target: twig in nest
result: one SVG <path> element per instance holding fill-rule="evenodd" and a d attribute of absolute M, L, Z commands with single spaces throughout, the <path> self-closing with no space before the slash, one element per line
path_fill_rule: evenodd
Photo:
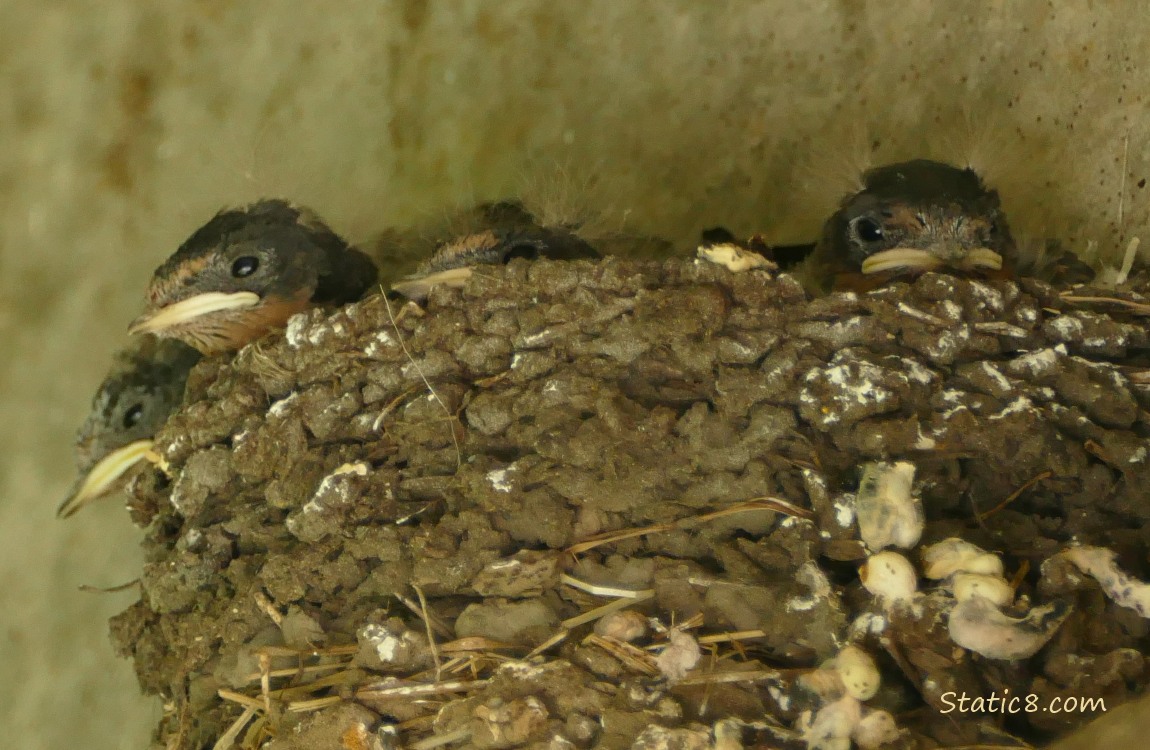
<path fill-rule="evenodd" d="M 426 599 L 421 589 L 418 585 L 412 584 L 412 587 L 415 591 L 418 597 L 427 636 L 431 653 L 436 670 L 435 681 L 440 682 L 442 671 L 442 665 L 432 626 Z"/>
<path fill-rule="evenodd" d="M 486 687 L 489 680 L 484 680 L 443 682 L 434 684 L 416 684 L 379 686 L 378 682 L 374 687 L 370 684 L 357 689 L 354 694 L 356 699 L 379 699 L 384 698 L 441 695 L 459 692 L 468 692 Z"/>
<path fill-rule="evenodd" d="M 1128 243 L 1119 272 L 1115 280 L 1116 285 L 1124 284 L 1127 280 L 1137 255 L 1137 250 L 1140 244 L 1140 238 L 1134 236 Z"/>
<path fill-rule="evenodd" d="M 540 644 L 525 656 L 524 659 L 529 659 L 542 653 L 555 645 L 565 640 L 569 634 L 570 630 L 561 630 L 550 638 Z M 626 601 L 630 604 L 630 600 L 620 600 Z"/>
<path fill-rule="evenodd" d="M 1014 575 L 1009 582 L 1009 584 L 1012 590 L 1017 591 L 1019 587 L 1025 579 L 1030 570 L 1030 563 L 1028 559 L 1023 559 L 1018 570 Z"/>
<path fill-rule="evenodd" d="M 411 611 L 422 619 L 427 618 L 426 621 L 441 637 L 450 637 L 455 633 L 433 613 L 422 608 L 410 599 L 400 594 L 392 594 Z"/>
<path fill-rule="evenodd" d="M 433 750 L 440 747 L 469 739 L 471 735 L 470 729 L 462 729 L 446 734 L 433 736 L 412 744 L 408 746 L 410 750 Z"/>
<path fill-rule="evenodd" d="M 430 501 L 417 510 L 399 518 L 394 521 L 394 525 L 398 526 L 406 524 L 410 522 L 424 513 L 431 508 L 435 506 L 436 502 L 434 501 Z"/>
<path fill-rule="evenodd" d="M 481 636 L 469 636 L 441 644 L 439 648 L 442 653 L 478 652 L 512 649 L 517 648 L 513 645 Z"/>
<path fill-rule="evenodd" d="M 577 543 L 567 548 L 566 552 L 575 555 L 585 552 L 605 544 L 660 532 L 671 531 L 677 527 L 673 524 L 657 524 L 651 526 L 601 534 L 593 537 L 583 542 Z"/>
<path fill-rule="evenodd" d="M 566 574 L 561 574 L 560 582 L 596 596 L 605 596 L 635 599 L 641 597 L 650 590 L 637 590 L 597 585 L 580 580 Z"/>
<path fill-rule="evenodd" d="M 431 731 L 436 717 L 435 714 L 417 716 L 394 725 L 395 729 L 401 733 L 410 733 L 426 731 Z"/>
<path fill-rule="evenodd" d="M 976 519 L 980 522 L 1004 509 L 1024 492 L 1038 483 L 1047 479 L 1053 475 L 1052 470 L 1046 470 L 1033 477 L 1013 492 L 1005 499 L 995 507 L 983 513 L 976 514 Z"/>
<path fill-rule="evenodd" d="M 403 335 L 398 327 L 398 323 L 392 310 L 385 291 L 382 296 L 391 323 L 396 334 L 397 339 L 405 355 L 416 371 L 432 397 L 441 407 L 445 411 L 457 457 L 457 468 L 462 467 L 462 453 L 458 437 L 455 431 L 456 418 L 439 396 L 406 346 Z"/>
<path fill-rule="evenodd" d="M 489 666 L 484 662 L 496 664 L 512 661 L 518 661 L 515 657 L 505 656 L 492 652 L 467 652 L 447 660 L 442 667 L 442 674 L 456 677 L 469 671 L 472 679 L 479 679 L 479 673 Z M 413 674 L 407 679 L 418 682 L 427 680 L 434 677 L 434 670 Z"/>
<path fill-rule="evenodd" d="M 670 627 L 662 625 L 662 623 L 656 620 L 651 621 L 657 633 L 668 634 L 672 629 L 682 631 L 688 630 L 700 627 L 704 624 L 705 620 L 703 613 L 697 612 L 689 617 L 681 623 L 675 624 L 672 612 L 672 622 Z"/>
<path fill-rule="evenodd" d="M 713 691 L 714 682 L 710 682 L 706 684 L 699 708 L 699 715 L 703 717 L 707 716 L 711 695 Z M 710 648 L 710 657 L 707 672 L 712 674 L 715 673 L 718 654 L 718 648 Z"/>
<path fill-rule="evenodd" d="M 98 587 L 86 584 L 83 584 L 78 587 L 81 592 L 103 594 L 120 592 L 140 584 L 140 579 L 136 578 L 126 583 L 110 587 Z"/>
<path fill-rule="evenodd" d="M 270 737 L 267 731 L 268 717 L 261 715 L 257 715 L 256 719 L 252 722 L 240 743 L 240 747 L 244 750 L 254 750 L 264 744 L 264 741 Z"/>
<path fill-rule="evenodd" d="M 1060 296 L 1062 300 L 1073 303 L 1101 303 L 1118 305 L 1126 308 L 1137 314 L 1146 315 L 1150 315 L 1150 304 L 1143 303 L 1117 298 L 1093 296 L 1079 296 L 1064 292 Z"/>
<path fill-rule="evenodd" d="M 176 728 L 175 737 L 169 741 L 171 747 L 182 748 L 184 740 L 190 732 L 192 720 L 190 709 L 190 701 L 187 693 L 186 680 L 186 675 L 181 675 L 181 680 L 184 681 L 184 687 L 181 692 L 181 698 L 176 716 L 177 727 Z"/>
<path fill-rule="evenodd" d="M 901 302 L 897 305 L 897 310 L 908 317 L 942 328 L 946 328 L 950 326 L 948 322 L 938 317 L 924 311 L 921 311 Z"/>
<path fill-rule="evenodd" d="M 359 647 L 355 644 L 346 644 L 321 648 L 301 649 L 283 646 L 263 646 L 256 649 L 257 653 L 264 653 L 272 657 L 288 657 L 299 658 L 332 656 L 336 657 L 343 656 L 352 656 L 357 653 Z"/>
<path fill-rule="evenodd" d="M 660 674 L 655 658 L 643 649 L 613 638 L 590 634 L 584 639 L 583 644 L 597 646 L 618 660 L 631 669 L 650 676 L 655 676 Z"/>
<path fill-rule="evenodd" d="M 615 601 L 583 613 L 562 622 L 561 627 L 565 630 L 570 630 L 581 625 L 597 620 L 613 612 L 627 608 L 654 597 L 655 593 L 654 589 L 648 589 L 629 594 L 625 597 L 621 597 Z"/>
<path fill-rule="evenodd" d="M 1113 456 L 1099 443 L 1091 439 L 1087 439 L 1083 444 L 1084 449 L 1104 463 L 1120 471 L 1125 470 L 1121 463 L 1115 460 Z"/>
<path fill-rule="evenodd" d="M 311 673 L 317 672 L 343 669 L 345 663 L 337 662 L 326 664 L 322 664 L 269 670 L 268 675 L 271 678 L 302 676 Z M 262 679 L 262 673 L 254 673 L 244 676 L 248 682 L 252 682 Z"/>
<path fill-rule="evenodd" d="M 764 637 L 767 633 L 762 630 L 746 630 L 698 637 L 698 641 L 700 645 L 705 645 L 739 641 L 749 639 Z"/>
<path fill-rule="evenodd" d="M 474 385 L 481 388 L 485 388 L 507 379 L 511 374 L 511 370 L 506 370 L 495 375 L 474 381 Z"/>
<path fill-rule="evenodd" d="M 271 715 L 270 678 L 270 663 L 271 657 L 265 653 L 258 654 L 258 660 L 260 671 L 260 686 L 265 714 Z"/>
<path fill-rule="evenodd" d="M 284 617 L 266 595 L 261 591 L 256 591 L 253 596 L 258 607 L 272 620 L 275 625 L 279 626 L 282 624 Z"/>
<path fill-rule="evenodd" d="M 286 710 L 292 713 L 308 713 L 339 704 L 344 699 L 339 696 L 329 696 L 321 698 L 291 702 L 287 705 Z"/>
<path fill-rule="evenodd" d="M 776 670 L 754 670 L 741 672 L 735 671 L 714 672 L 699 674 L 690 674 L 678 682 L 676 686 L 704 685 L 721 683 L 754 682 L 768 680 L 775 680 L 781 678 L 781 673 Z"/>
<path fill-rule="evenodd" d="M 257 709 L 248 705 L 243 712 L 219 738 L 213 746 L 213 750 L 226 750 L 234 745 L 239 734 L 251 719 L 256 715 Z"/>
<path fill-rule="evenodd" d="M 373 432 L 379 430 L 382 425 L 383 420 L 393 412 L 404 401 L 419 390 L 418 386 L 413 386 L 403 392 L 398 396 L 387 404 L 384 407 L 374 420 L 371 428 Z"/>
<path fill-rule="evenodd" d="M 660 533 L 677 529 L 682 529 L 730 515 L 759 510 L 769 510 L 791 516 L 809 519 L 814 517 L 812 512 L 781 499 L 763 496 L 719 510 L 697 516 L 687 517 L 673 522 L 600 534 L 582 542 L 577 543 L 567 548 L 566 553 L 576 555 L 604 544 L 655 533 Z"/>
<path fill-rule="evenodd" d="M 357 669 L 347 669 L 309 682 L 301 685 L 287 687 L 272 691 L 272 697 L 283 702 L 289 702 L 303 700 L 311 700 L 310 695 L 321 690 L 333 687 L 342 688 L 360 684 L 365 678 L 365 670 Z"/>
<path fill-rule="evenodd" d="M 810 520 L 815 518 L 815 514 L 811 511 L 779 498 L 767 496 L 761 496 L 730 507 L 697 517 L 698 522 L 708 521 L 726 516 L 753 510 L 771 510 L 786 515 Z"/>
<path fill-rule="evenodd" d="M 481 654 L 471 653 L 465 656 L 457 656 L 450 659 L 435 671 L 440 673 L 452 675 L 457 675 L 461 672 L 471 669 L 474 678 L 478 671 L 474 667 L 475 663 Z M 440 674 L 436 673 L 435 680 L 440 680 Z M 426 673 L 421 673 L 415 677 L 419 678 Z"/>
<path fill-rule="evenodd" d="M 222 688 L 217 690 L 217 695 L 221 698 L 228 701 L 236 703 L 247 708 L 251 708 L 257 710 L 263 710 L 263 704 L 256 698 Z"/>
<path fill-rule="evenodd" d="M 1028 335 L 1026 330 L 1018 326 L 1002 321 L 988 321 L 986 322 L 976 322 L 973 326 L 976 331 L 991 334 L 1016 338 L 1024 338 Z"/>

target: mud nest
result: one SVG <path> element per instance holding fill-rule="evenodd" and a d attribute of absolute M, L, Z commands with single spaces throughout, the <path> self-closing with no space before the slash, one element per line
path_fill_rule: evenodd
<path fill-rule="evenodd" d="M 111 621 L 113 642 L 134 663 L 142 688 L 166 701 L 154 741 L 167 747 L 376 748 L 398 747 L 801 748 L 818 745 L 799 719 L 829 699 L 810 678 L 849 641 L 875 658 L 883 683 L 866 707 L 890 711 L 899 729 L 891 747 L 1023 746 L 1086 722 L 1091 712 L 942 712 L 942 692 L 1102 698 L 1112 707 L 1144 689 L 1150 629 L 1136 611 L 1116 605 L 1091 578 L 1042 568 L 1072 541 L 1111 548 L 1132 576 L 1150 577 L 1148 393 L 1136 368 L 1150 346 L 1138 309 L 1070 299 L 1037 282 L 976 282 L 933 274 L 863 295 L 839 294 L 811 301 L 791 277 L 729 272 L 708 262 L 606 260 L 599 263 L 516 262 L 476 273 L 464 289 L 434 291 L 424 309 L 374 297 L 335 312 L 313 311 L 233 358 L 210 358 L 193 371 L 184 405 L 156 438 L 157 463 L 136 476 L 129 489 L 134 520 L 148 528 L 141 600 Z M 924 584 L 926 617 L 897 619 L 860 584 L 858 568 L 866 557 L 852 511 L 862 465 L 876 460 L 909 460 L 926 518 L 923 544 L 957 536 L 999 554 L 1021 603 L 1064 602 L 1071 613 L 1037 656 L 1013 661 L 985 658 L 950 643 L 932 586 Z"/>

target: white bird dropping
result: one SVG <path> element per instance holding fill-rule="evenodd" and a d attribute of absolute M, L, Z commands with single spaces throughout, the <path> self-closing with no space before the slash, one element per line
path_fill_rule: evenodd
<path fill-rule="evenodd" d="M 881 462 L 869 463 L 864 466 L 856 502 L 857 516 L 861 540 L 871 549 L 877 551 L 891 546 L 907 549 L 913 548 L 919 541 L 923 532 L 924 518 L 920 499 L 913 495 L 912 489 L 915 473 L 915 464 L 903 461 L 893 463 Z"/>

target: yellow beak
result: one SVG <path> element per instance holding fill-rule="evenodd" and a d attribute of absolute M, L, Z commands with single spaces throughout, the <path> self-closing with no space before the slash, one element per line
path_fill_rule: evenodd
<path fill-rule="evenodd" d="M 128 331 L 129 335 L 141 333 L 158 333 L 208 314 L 221 311 L 251 308 L 260 302 L 260 296 L 252 292 L 241 292 L 231 293 L 211 292 L 197 295 L 163 307 L 152 312 L 145 313 L 134 320 L 130 325 Z"/>
<path fill-rule="evenodd" d="M 956 262 L 949 262 L 943 258 L 926 250 L 916 248 L 896 247 L 871 255 L 862 262 L 861 271 L 865 274 L 874 274 L 904 268 L 926 271 L 949 265 L 965 270 L 983 269 L 998 270 L 1002 268 L 1002 255 L 987 248 L 975 248 L 968 251 Z"/>
<path fill-rule="evenodd" d="M 145 456 L 153 445 L 153 440 L 139 440 L 117 449 L 99 461 L 89 471 L 78 488 L 59 506 L 56 516 L 61 519 L 70 517 L 82 507 L 106 493 L 114 482 Z"/>
<path fill-rule="evenodd" d="M 398 282 L 391 286 L 393 290 L 410 299 L 419 300 L 425 299 L 433 287 L 443 285 L 452 288 L 462 287 L 473 273 L 473 269 L 469 267 L 461 267 L 438 272 Z"/>

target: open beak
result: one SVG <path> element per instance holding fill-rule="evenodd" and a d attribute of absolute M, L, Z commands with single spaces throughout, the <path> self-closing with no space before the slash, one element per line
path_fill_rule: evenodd
<path fill-rule="evenodd" d="M 454 288 L 462 287 L 473 273 L 473 269 L 469 267 L 461 267 L 438 272 L 419 277 L 401 281 L 393 284 L 392 289 L 410 299 L 420 301 L 426 298 L 432 288 L 442 285 Z"/>
<path fill-rule="evenodd" d="M 68 518 L 84 506 L 108 492 L 112 485 L 150 451 L 153 445 L 153 440 L 139 440 L 117 449 L 96 463 L 83 479 L 79 487 L 59 506 L 56 516 L 61 519 Z"/>
<path fill-rule="evenodd" d="M 926 250 L 915 248 L 896 247 L 874 254 L 863 261 L 861 268 L 862 274 L 874 274 L 901 269 L 907 269 L 927 271 L 948 265 L 964 270 L 999 270 L 1003 267 L 1001 255 L 987 248 L 982 247 L 969 250 L 957 262 L 949 262 L 945 259 Z"/>
<path fill-rule="evenodd" d="M 260 296 L 252 292 L 239 292 L 231 293 L 211 292 L 197 295 L 168 305 L 151 312 L 146 312 L 134 320 L 130 325 L 128 331 L 130 335 L 141 333 L 159 333 L 209 314 L 224 311 L 245 309 L 257 305 L 261 300 Z"/>

